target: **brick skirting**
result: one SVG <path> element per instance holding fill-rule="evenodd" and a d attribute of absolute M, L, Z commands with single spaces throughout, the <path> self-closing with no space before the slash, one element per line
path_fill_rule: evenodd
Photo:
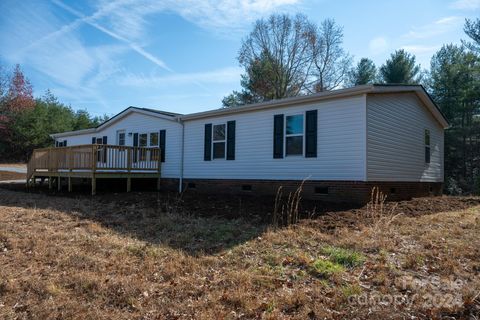
<path fill-rule="evenodd" d="M 383 193 L 387 195 L 387 200 L 395 201 L 402 200 L 407 200 L 413 197 L 436 196 L 442 194 L 442 182 L 385 182 L 341 181 L 322 181 L 305 181 L 302 194 L 302 198 L 316 200 L 337 202 L 366 203 L 370 198 L 370 194 L 373 187 L 378 187 Z M 234 194 L 275 195 L 279 187 L 283 186 L 283 193 L 287 194 L 296 190 L 301 182 L 293 180 L 237 180 L 215 179 L 184 179 L 184 184 L 185 192 L 194 192 L 224 194 Z M 162 188 L 170 190 L 178 190 L 178 179 L 173 179 L 163 178 L 161 181 Z"/>

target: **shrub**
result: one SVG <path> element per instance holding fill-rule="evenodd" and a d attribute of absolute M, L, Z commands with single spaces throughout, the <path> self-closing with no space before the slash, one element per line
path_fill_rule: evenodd
<path fill-rule="evenodd" d="M 324 277 L 328 277 L 333 275 L 337 273 L 343 272 L 344 270 L 343 266 L 341 265 L 328 260 L 320 259 L 318 259 L 313 262 L 312 267 L 313 271 L 316 275 Z"/>
<path fill-rule="evenodd" d="M 355 267 L 363 264 L 365 260 L 365 256 L 358 252 L 352 250 L 334 247 L 333 246 L 323 247 L 322 252 L 329 256 L 330 261 L 341 265 L 345 267 Z"/>
<path fill-rule="evenodd" d="M 450 178 L 447 179 L 445 188 L 448 194 L 453 195 L 461 195 L 463 191 L 462 190 L 455 179 L 450 177 Z"/>

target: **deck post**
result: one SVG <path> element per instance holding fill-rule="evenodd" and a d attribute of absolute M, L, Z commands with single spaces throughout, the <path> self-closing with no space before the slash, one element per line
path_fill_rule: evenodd
<path fill-rule="evenodd" d="M 58 191 L 61 191 L 61 178 L 59 175 L 57 178 L 57 187 Z"/>
<path fill-rule="evenodd" d="M 48 179 L 48 187 L 50 191 L 52 188 L 52 176 L 49 176 Z"/>
<path fill-rule="evenodd" d="M 70 175 L 68 178 L 68 192 L 72 192 L 72 179 Z"/>
<path fill-rule="evenodd" d="M 96 194 L 96 180 L 95 175 L 92 174 L 91 188 L 91 192 L 92 196 Z"/>
<path fill-rule="evenodd" d="M 132 164 L 132 148 L 128 147 L 126 151 L 127 151 L 127 192 L 131 192 L 131 178 L 130 176 Z"/>
<path fill-rule="evenodd" d="M 97 149 L 98 149 L 96 145 L 92 145 L 92 175 L 91 188 L 91 192 L 92 196 L 96 194 L 96 180 L 95 175 L 97 163 L 97 155 L 98 157 Z"/>
<path fill-rule="evenodd" d="M 157 159 L 158 163 L 158 167 L 157 170 L 158 170 L 157 175 L 158 173 L 157 182 L 157 191 L 160 191 L 161 185 L 161 150 L 160 148 L 156 151 L 158 151 Z"/>

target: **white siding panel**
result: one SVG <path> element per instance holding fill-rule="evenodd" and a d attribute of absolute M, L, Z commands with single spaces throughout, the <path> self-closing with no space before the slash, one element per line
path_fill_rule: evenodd
<path fill-rule="evenodd" d="M 313 104 L 294 106 L 237 114 L 226 116 L 193 120 L 185 122 L 185 155 L 184 178 L 213 179 L 261 179 L 284 180 L 301 180 L 308 177 L 313 180 L 365 180 L 366 135 L 365 130 L 366 113 L 365 96 L 358 96 L 349 98 L 326 101 Z M 287 157 L 280 159 L 273 159 L 273 118 L 275 114 L 295 114 L 314 109 L 318 110 L 317 158 Z M 236 120 L 236 141 L 235 160 L 220 160 L 204 161 L 204 125 L 208 123 L 216 124 L 225 122 L 230 120 Z"/>
<path fill-rule="evenodd" d="M 414 93 L 403 93 L 401 94 L 372 94 L 367 96 L 367 176 L 369 181 L 410 181 L 443 182 L 443 129 Z M 431 159 L 430 164 L 425 164 L 424 143 L 424 129 L 430 130 L 431 140 Z"/>
<path fill-rule="evenodd" d="M 133 146 L 133 134 L 128 136 L 128 133 L 143 133 L 158 132 L 164 128 L 166 131 L 166 151 L 165 149 L 166 158 L 164 163 L 162 163 L 162 177 L 169 178 L 178 178 L 180 174 L 181 156 L 181 137 L 182 127 L 179 123 L 156 117 L 133 112 L 104 129 L 93 134 L 76 135 L 69 137 L 56 139 L 59 141 L 67 140 L 67 146 L 71 146 L 85 144 L 91 144 L 93 136 L 100 138 L 106 135 L 108 144 L 116 144 L 116 138 L 117 130 L 125 130 L 126 136 L 126 146 Z"/>

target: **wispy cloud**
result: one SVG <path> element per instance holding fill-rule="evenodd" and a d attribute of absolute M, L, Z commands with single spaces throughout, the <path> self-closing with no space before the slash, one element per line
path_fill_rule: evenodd
<path fill-rule="evenodd" d="M 417 27 L 412 28 L 408 33 L 404 34 L 401 38 L 406 39 L 424 39 L 434 37 L 445 33 L 457 27 L 463 23 L 463 18 L 458 16 L 449 16 L 437 20 L 431 23 L 427 24 Z"/>
<path fill-rule="evenodd" d="M 185 0 L 181 1 L 171 0 L 158 1 L 150 0 L 140 0 L 134 1 L 124 0 L 117 4 L 113 10 L 104 9 L 113 3 L 108 0 L 104 0 L 99 3 L 99 11 L 103 12 L 101 22 L 106 25 L 120 35 L 129 39 L 141 39 L 145 30 L 149 25 L 148 20 L 149 16 L 163 12 L 172 12 L 177 14 L 191 23 L 215 33 L 224 34 L 231 34 L 237 31 L 242 31 L 247 27 L 256 19 L 260 17 L 276 11 L 288 10 L 292 5 L 300 3 L 301 0 L 206 0 L 202 1 L 192 0 Z M 95 17 L 98 20 L 100 16 Z"/>
<path fill-rule="evenodd" d="M 120 85 L 132 87 L 149 87 L 170 86 L 177 86 L 191 83 L 210 84 L 215 83 L 238 82 L 242 69 L 235 67 L 228 67 L 220 69 L 204 72 L 168 74 L 164 76 L 156 75 L 128 74 L 118 79 L 118 84 Z"/>
<path fill-rule="evenodd" d="M 115 39 L 125 43 L 133 50 L 158 66 L 168 71 L 173 71 L 162 60 L 150 53 L 143 49 L 142 47 L 128 39 L 102 26 L 98 23 L 94 21 L 97 15 L 94 14 L 92 18 L 84 15 L 78 11 L 58 0 L 53 0 L 53 3 L 61 7 L 82 20 L 79 20 L 90 25 L 100 31 L 110 36 Z M 102 12 L 108 13 L 109 11 L 104 9 Z M 111 10 L 117 7 L 112 6 Z M 77 21 L 73 23 L 77 24 Z"/>
<path fill-rule="evenodd" d="M 480 7 L 480 0 L 457 0 L 453 2 L 452 2 L 450 6 L 451 8 L 455 9 L 466 10 L 470 10 L 479 9 Z"/>

